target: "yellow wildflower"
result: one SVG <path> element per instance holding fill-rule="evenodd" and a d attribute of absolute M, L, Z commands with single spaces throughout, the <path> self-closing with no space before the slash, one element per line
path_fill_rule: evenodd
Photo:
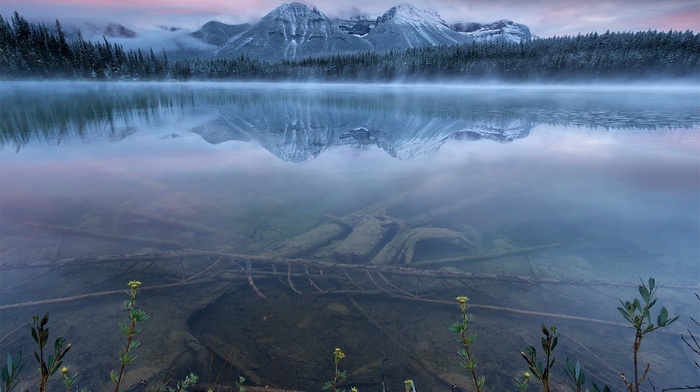
<path fill-rule="evenodd" d="M 345 355 L 341 350 L 340 348 L 335 348 L 334 353 L 333 352 L 335 361 L 337 363 L 342 359 L 346 356 Z"/>
<path fill-rule="evenodd" d="M 136 280 L 133 280 L 128 283 L 128 285 L 132 288 L 130 289 L 136 290 L 141 284 L 141 282 Z"/>
<path fill-rule="evenodd" d="M 524 375 L 525 378 L 528 379 L 532 376 L 531 375 L 529 372 L 525 372 Z"/>
<path fill-rule="evenodd" d="M 61 370 L 62 374 L 66 374 L 68 371 L 68 367 L 66 366 L 62 367 Z"/>
<path fill-rule="evenodd" d="M 459 296 L 455 299 L 461 304 L 465 304 L 469 299 L 468 297 L 464 296 Z"/>

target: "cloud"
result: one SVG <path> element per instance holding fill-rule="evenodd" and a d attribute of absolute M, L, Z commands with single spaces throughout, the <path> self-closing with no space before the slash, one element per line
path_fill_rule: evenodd
<path fill-rule="evenodd" d="M 135 38 L 115 37 L 107 37 L 108 42 L 120 44 L 126 50 L 132 50 L 140 49 L 146 53 L 151 49 L 158 55 L 162 49 L 167 51 L 180 50 L 185 49 L 201 51 L 212 50 L 216 48 L 203 43 L 190 35 L 191 31 L 188 29 L 181 29 L 173 31 L 163 28 L 152 28 L 147 30 L 141 30 Z M 99 31 L 91 34 L 83 34 L 83 38 L 89 41 L 101 41 L 103 37 L 102 33 Z"/>

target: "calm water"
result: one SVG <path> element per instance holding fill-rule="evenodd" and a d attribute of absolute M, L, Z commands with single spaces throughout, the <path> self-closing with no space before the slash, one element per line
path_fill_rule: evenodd
<path fill-rule="evenodd" d="M 33 348 L 26 325 L 34 314 L 51 313 L 52 333 L 76 344 L 66 361 L 94 391 L 107 383 L 122 340 L 117 325 L 125 317 L 120 294 L 90 298 L 72 297 L 124 289 L 131 278 L 144 281 L 140 305 L 152 318 L 143 325 L 141 355 L 127 375 L 127 384 L 176 378 L 192 369 L 205 385 L 232 385 L 240 373 L 248 378 L 247 383 L 315 391 L 331 376 L 333 347 L 344 348 L 350 384 L 366 391 L 401 390 L 405 379 L 415 379 L 419 391 L 446 391 L 451 382 L 467 385 L 448 326 L 459 316 L 454 306 L 440 303 L 469 295 L 478 339 L 474 347 L 491 390 L 509 390 L 526 367 L 518 352 L 539 341 L 539 324 L 556 325 L 562 335 L 557 362 L 563 366 L 566 357 L 580 359 L 592 380 L 623 390 L 618 371 L 631 375 L 632 330 L 599 322 L 623 322 L 616 309 L 618 299 L 633 300 L 639 279 L 657 278 L 659 302 L 682 319 L 665 333 L 651 334 L 643 344 L 641 361 L 651 362 L 650 379 L 658 389 L 696 384 L 700 381 L 692 354 L 679 337 L 688 328 L 700 337 L 700 329 L 688 317 L 700 318 L 700 230 L 700 92 L 695 88 L 613 88 L 223 84 L 149 84 L 3 83 L 0 92 L 0 259 L 2 357 L 21 349 L 29 362 Z M 422 271 L 415 276 L 339 271 L 312 262 L 414 267 Z M 498 274 L 501 280 L 457 276 L 446 280 L 444 272 Z M 278 257 L 299 258 L 310 264 L 281 263 L 274 267 L 268 262 Z M 565 375 L 557 368 L 557 390 L 565 390 Z M 256 292 L 246 278 L 246 270 L 255 281 Z M 71 300 L 33 303 L 63 297 Z M 25 369 L 26 383 L 35 375 Z"/>

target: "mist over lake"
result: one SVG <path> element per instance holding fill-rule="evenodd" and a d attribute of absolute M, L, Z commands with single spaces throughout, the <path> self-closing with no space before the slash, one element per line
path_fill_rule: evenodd
<path fill-rule="evenodd" d="M 127 370 L 127 388 L 145 378 L 151 386 L 195 372 L 204 386 L 233 385 L 242 374 L 247 385 L 317 391 L 333 374 L 333 348 L 343 348 L 349 384 L 366 391 L 402 391 L 404 379 L 413 379 L 418 391 L 446 391 L 452 383 L 470 385 L 449 326 L 460 316 L 455 297 L 468 296 L 479 366 L 491 391 L 516 389 L 512 381 L 528 368 L 519 355 L 529 344 L 539 347 L 540 325 L 555 326 L 561 335 L 557 351 L 556 390 L 565 390 L 564 359 L 580 360 L 590 379 L 623 391 L 617 372 L 630 373 L 634 330 L 625 327 L 616 306 L 638 296 L 637 285 L 653 276 L 659 285 L 659 303 L 681 319 L 666 330 L 654 333 L 642 344 L 641 361 L 652 363 L 648 378 L 659 389 L 699 384 L 693 354 L 679 338 L 690 329 L 696 336 L 700 283 L 700 93 L 695 87 L 394 85 L 384 84 L 162 83 L 3 82 L 0 91 L 0 332 L 3 354 L 22 351 L 30 363 L 33 342 L 26 326 L 34 316 L 50 312 L 52 340 L 61 335 L 74 345 L 65 362 L 91 390 L 104 390 L 124 339 L 117 324 L 127 319 L 123 304 L 128 280 L 143 281 L 138 306 L 152 317 L 141 325 L 139 357 Z M 27 383 L 35 375 L 25 369 Z"/>

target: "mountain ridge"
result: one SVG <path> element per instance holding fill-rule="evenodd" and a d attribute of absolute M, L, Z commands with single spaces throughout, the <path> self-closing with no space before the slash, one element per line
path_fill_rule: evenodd
<path fill-rule="evenodd" d="M 231 58 L 243 55 L 255 59 L 273 61 L 363 52 L 385 52 L 427 46 L 450 45 L 474 42 L 518 42 L 530 40 L 531 35 L 528 27 L 505 19 L 487 24 L 473 23 L 448 25 L 436 12 L 420 9 L 408 3 L 403 3 L 391 8 L 375 20 L 365 16 L 346 19 L 332 19 L 316 8 L 297 2 L 281 4 L 254 24 L 230 25 L 212 20 L 190 35 L 211 46 L 211 50 L 199 54 L 216 58 Z"/>

